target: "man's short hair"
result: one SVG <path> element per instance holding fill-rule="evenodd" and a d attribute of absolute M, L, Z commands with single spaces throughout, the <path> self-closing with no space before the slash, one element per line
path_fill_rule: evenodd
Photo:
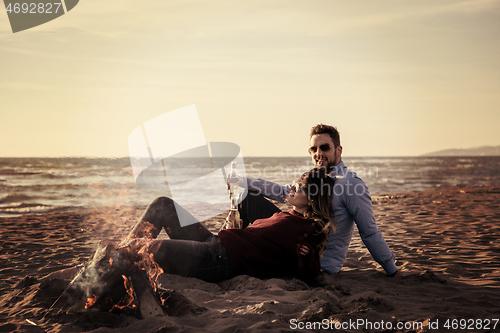
<path fill-rule="evenodd" d="M 313 135 L 326 134 L 330 135 L 335 146 L 336 147 L 340 146 L 340 135 L 338 131 L 335 127 L 328 125 L 322 124 L 318 124 L 312 128 L 310 133 L 310 137 L 311 139 Z"/>

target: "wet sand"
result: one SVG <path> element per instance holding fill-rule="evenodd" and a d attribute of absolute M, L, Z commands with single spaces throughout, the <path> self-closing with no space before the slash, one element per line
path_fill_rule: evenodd
<path fill-rule="evenodd" d="M 403 269 L 418 269 L 424 271 L 421 275 L 403 278 L 388 278 L 373 260 L 361 241 L 356 230 L 343 271 L 335 275 L 324 274 L 308 284 L 293 278 L 262 280 L 243 275 L 217 284 L 163 274 L 159 280 L 161 287 L 175 290 L 186 302 L 175 316 L 160 316 L 145 320 L 123 315 L 107 314 L 91 311 L 56 317 L 48 316 L 47 309 L 69 281 L 53 280 L 40 284 L 40 278 L 51 272 L 85 263 L 89 259 L 100 240 L 105 239 L 120 242 L 144 211 L 121 206 L 105 211 L 50 214 L 0 218 L 0 332 L 79 332 L 83 331 L 104 332 L 273 332 L 296 331 L 300 326 L 315 322 L 332 325 L 360 320 L 371 322 L 372 326 L 345 327 L 336 331 L 360 331 L 366 327 L 369 331 L 382 332 L 390 322 L 394 331 L 421 332 L 455 331 L 444 327 L 445 323 L 459 323 L 460 319 L 481 319 L 484 327 L 489 319 L 500 319 L 500 264 L 498 260 L 500 228 L 500 187 L 454 188 L 373 196 L 374 209 L 379 228 L 397 258 L 397 266 Z M 395 329 L 398 322 L 423 322 L 422 330 L 416 329 Z M 216 232 L 224 219 L 222 215 L 206 221 L 207 228 Z M 430 329 L 429 324 L 439 326 L 440 330 Z M 317 323 L 314 331 L 323 331 L 319 327 Z"/>

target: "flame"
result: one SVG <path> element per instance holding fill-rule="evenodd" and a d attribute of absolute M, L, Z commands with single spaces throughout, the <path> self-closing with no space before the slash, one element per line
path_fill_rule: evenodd
<path fill-rule="evenodd" d="M 164 271 L 155 261 L 153 255 L 149 251 L 151 243 L 159 233 L 153 224 L 144 220 L 144 226 L 142 238 L 145 242 L 139 248 L 133 244 L 129 247 L 126 241 L 133 241 L 127 237 L 132 228 L 140 218 L 142 212 L 130 205 L 130 199 L 136 198 L 138 194 L 130 191 L 130 187 L 125 186 L 121 189 L 107 189 L 103 183 L 96 183 L 88 186 L 91 201 L 94 202 L 104 196 L 116 199 L 116 206 L 113 204 L 104 209 L 94 204 L 89 204 L 89 212 L 86 216 L 86 221 L 90 221 L 89 225 L 95 233 L 100 234 L 102 233 L 109 237 L 109 240 L 116 243 L 124 251 L 127 258 L 140 269 L 145 271 L 148 277 L 154 292 L 157 292 L 157 282 L 158 278 Z M 117 309 L 136 307 L 138 301 L 134 297 L 135 292 L 131 281 L 126 276 L 122 275 L 126 292 L 118 303 L 114 305 L 110 311 Z M 91 308 L 97 300 L 97 296 L 88 297 L 85 309 Z M 108 260 L 109 266 L 115 267 L 120 264 L 115 257 Z M 111 237 L 107 234 L 109 229 L 114 231 Z"/>
<path fill-rule="evenodd" d="M 126 276 L 122 275 L 122 277 L 124 280 L 124 285 L 126 289 L 127 294 L 128 294 L 131 299 L 132 302 L 134 298 L 134 293 L 132 285 L 128 278 Z"/>
<path fill-rule="evenodd" d="M 150 282 L 153 288 L 154 292 L 157 292 L 157 280 L 160 275 L 164 273 L 164 271 L 154 260 L 154 256 L 151 252 L 149 255 L 149 268 L 147 271 L 148 276 L 150 280 Z"/>
<path fill-rule="evenodd" d="M 157 228 L 151 223 L 147 221 L 143 220 L 142 221 L 142 230 L 141 228 L 142 234 L 142 238 L 151 239 L 155 239 L 155 234 L 156 236 L 159 232 Z"/>
<path fill-rule="evenodd" d="M 136 198 L 139 194 L 133 191 L 133 187 L 127 186 L 109 189 L 102 182 L 88 185 L 89 198 L 88 209 L 85 219 L 89 229 L 98 236 L 105 235 L 108 240 L 118 245 L 124 258 L 125 262 L 118 262 L 123 258 L 119 256 L 114 256 L 100 263 L 110 267 L 120 269 L 125 264 L 129 263 L 144 271 L 148 277 L 151 286 L 155 293 L 158 289 L 157 284 L 158 277 L 165 271 L 155 262 L 154 257 L 150 252 L 150 246 L 159 233 L 156 227 L 145 220 L 142 238 L 143 243 L 133 242 L 127 236 L 132 228 L 141 217 L 142 212 L 130 204 L 131 199 Z M 138 307 L 139 302 L 136 298 L 132 280 L 122 275 L 124 288 L 126 292 L 119 295 L 114 294 L 106 299 L 106 294 L 101 294 L 96 291 L 98 296 L 87 297 L 92 293 L 86 294 L 85 310 L 94 307 L 106 311 L 134 309 Z M 97 205 L 104 196 L 114 200 L 104 209 Z M 131 171 L 127 171 L 131 176 Z M 109 233 L 110 229 L 114 233 Z M 122 287 L 119 292 L 123 292 Z M 95 305 L 98 299 L 99 303 Z"/>
<path fill-rule="evenodd" d="M 116 309 L 122 309 L 127 307 L 131 305 L 131 307 L 135 307 L 135 304 L 130 305 L 134 300 L 135 299 L 134 294 L 134 292 L 132 284 L 128 278 L 124 275 L 121 276 L 124 280 L 124 286 L 128 295 L 128 296 L 123 299 L 117 304 L 116 304 L 111 308 L 109 312 L 111 312 Z"/>
<path fill-rule="evenodd" d="M 149 252 L 150 249 L 149 242 L 146 242 L 138 251 L 137 249 L 137 254 L 141 256 L 142 260 L 136 263 L 138 268 L 145 271 L 150 281 L 150 283 L 155 293 L 157 290 L 157 280 L 160 275 L 164 273 L 164 270 L 158 265 L 154 259 L 154 254 Z"/>
<path fill-rule="evenodd" d="M 173 290 L 169 291 L 163 291 L 159 296 L 160 304 L 165 307 L 168 300 L 171 296 L 171 293 Z"/>
<path fill-rule="evenodd" d="M 94 305 L 97 300 L 97 297 L 94 293 L 93 297 L 89 297 L 88 296 L 87 301 L 85 305 L 85 309 L 87 309 L 91 307 L 93 305 Z"/>

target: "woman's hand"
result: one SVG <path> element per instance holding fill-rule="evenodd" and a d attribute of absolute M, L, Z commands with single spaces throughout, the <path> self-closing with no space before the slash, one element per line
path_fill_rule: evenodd
<path fill-rule="evenodd" d="M 301 245 L 299 249 L 299 253 L 304 256 L 309 254 L 311 250 L 309 246 L 305 245 Z"/>
<path fill-rule="evenodd" d="M 225 229 L 233 229 L 237 228 L 238 229 L 242 228 L 243 222 L 244 221 L 240 219 L 235 226 L 235 221 L 236 217 L 234 216 L 234 212 L 233 212 L 230 210 L 228 210 L 228 216 L 226 217 L 225 224 Z"/>

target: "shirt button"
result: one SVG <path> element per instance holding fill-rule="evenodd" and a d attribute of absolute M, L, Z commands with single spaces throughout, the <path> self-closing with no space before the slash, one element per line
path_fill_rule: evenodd
<path fill-rule="evenodd" d="M 304 233 L 304 237 L 307 237 L 309 235 L 306 233 Z"/>
<path fill-rule="evenodd" d="M 313 223 L 311 223 L 312 226 L 316 226 L 315 225 L 314 221 Z"/>

